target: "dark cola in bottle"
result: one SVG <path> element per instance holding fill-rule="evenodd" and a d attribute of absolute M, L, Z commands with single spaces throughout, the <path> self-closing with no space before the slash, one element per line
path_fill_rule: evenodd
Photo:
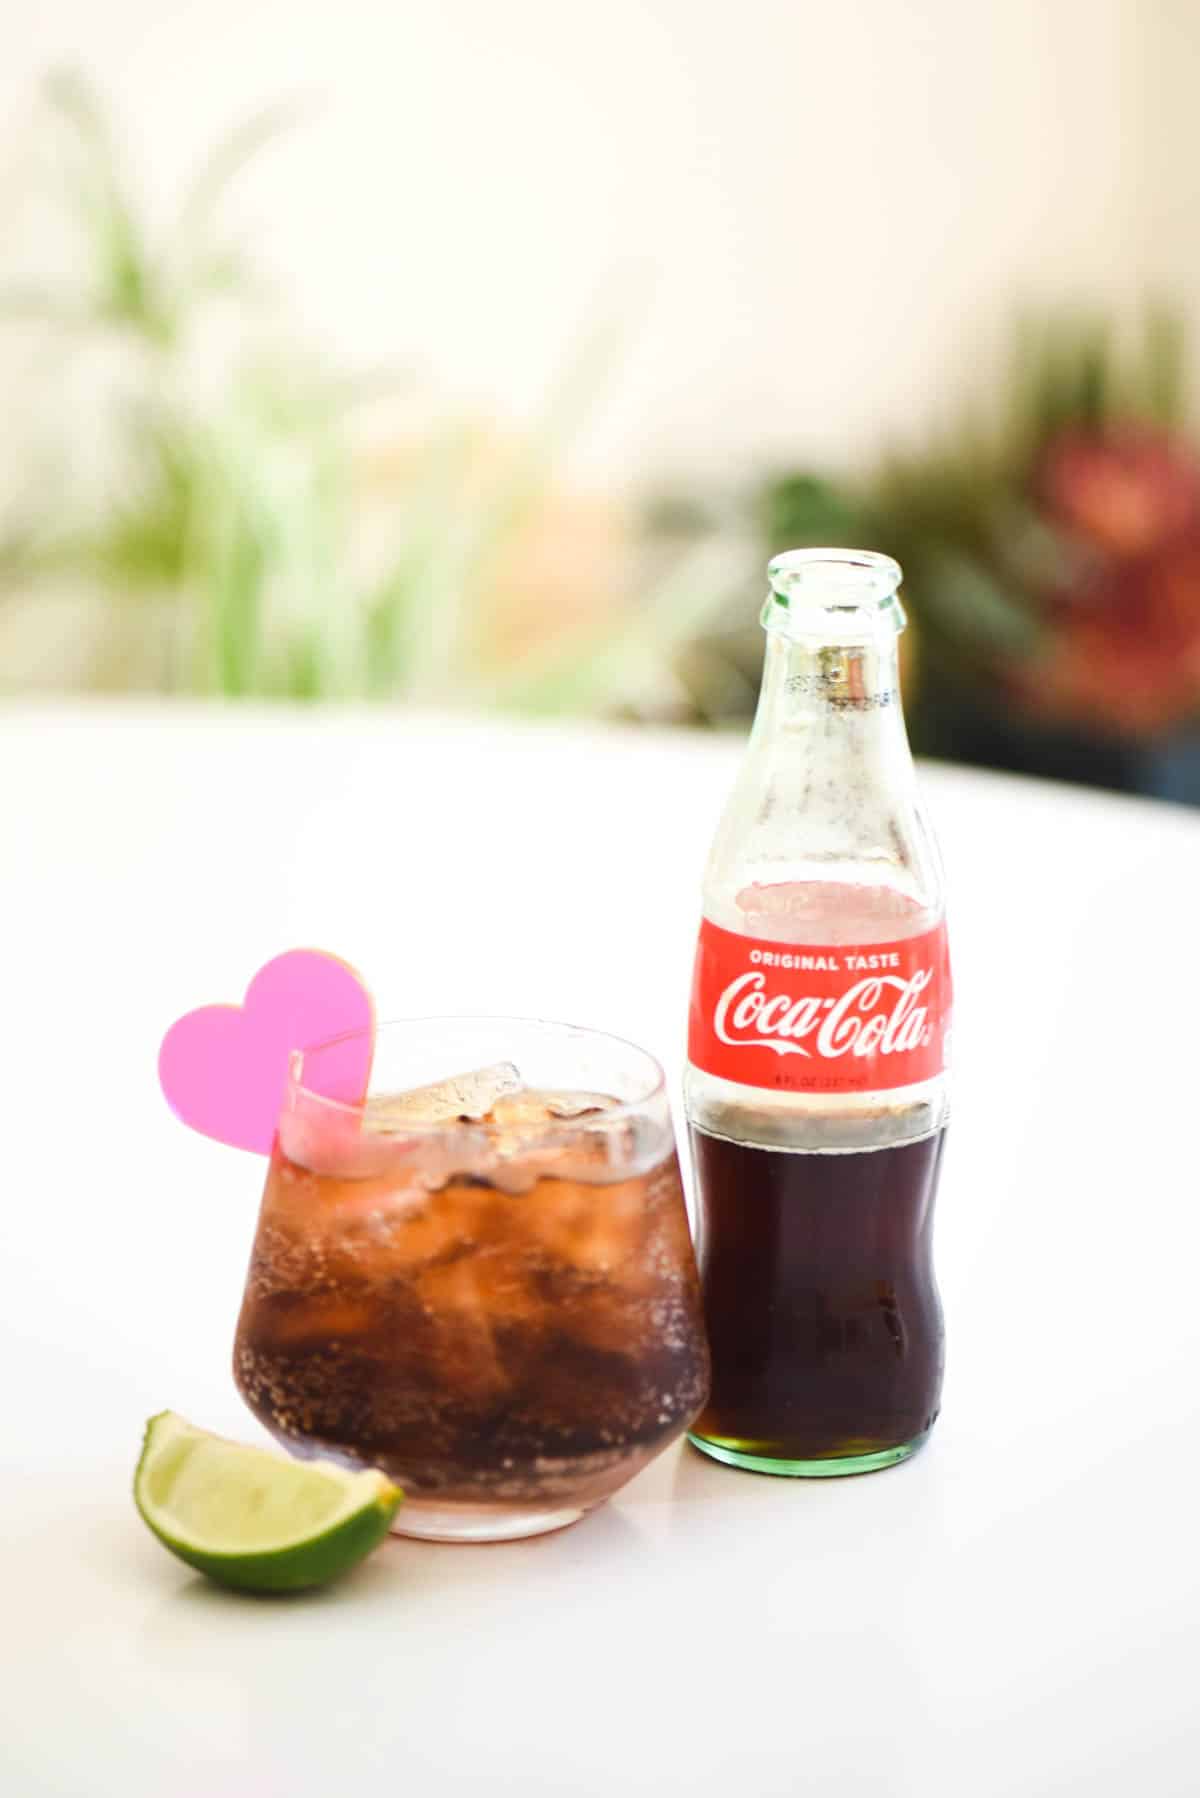
<path fill-rule="evenodd" d="M 938 1415 L 943 1369 L 943 1325 L 931 1254 L 933 1212 L 947 1115 L 945 1077 L 951 993 L 939 859 L 918 799 L 898 691 L 899 567 L 889 558 L 864 552 L 812 549 L 780 555 L 769 567 L 764 680 L 749 747 L 708 861 L 691 1002 L 686 1097 L 698 1197 L 698 1250 L 713 1369 L 711 1398 L 690 1433 L 695 1446 L 733 1466 L 780 1474 L 817 1476 L 864 1472 L 901 1461 L 923 1442 Z"/>

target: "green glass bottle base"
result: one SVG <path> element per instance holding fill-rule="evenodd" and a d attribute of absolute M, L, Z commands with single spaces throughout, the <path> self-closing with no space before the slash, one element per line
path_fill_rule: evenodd
<path fill-rule="evenodd" d="M 689 1433 L 688 1439 L 694 1447 L 715 1460 L 738 1469 L 791 1478 L 831 1478 L 867 1473 L 895 1465 L 911 1456 L 926 1440 L 929 1432 L 925 1431 L 908 1443 L 864 1454 L 804 1460 L 757 1455 Z"/>

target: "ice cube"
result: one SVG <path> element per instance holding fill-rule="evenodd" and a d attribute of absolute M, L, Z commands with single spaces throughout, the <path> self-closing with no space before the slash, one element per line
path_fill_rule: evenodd
<path fill-rule="evenodd" d="M 617 1102 L 607 1095 L 565 1090 L 522 1087 L 499 1097 L 492 1107 L 492 1121 L 501 1129 L 523 1130 L 592 1115 L 612 1108 Z"/>
<path fill-rule="evenodd" d="M 573 1296 L 563 1315 L 562 1326 L 564 1333 L 572 1342 L 609 1353 L 629 1355 L 636 1351 L 645 1335 L 646 1301 L 618 1284 L 602 1281 L 585 1287 Z"/>
<path fill-rule="evenodd" d="M 263 1306 L 254 1315 L 254 1332 L 261 1347 L 270 1350 L 328 1349 L 333 1344 L 366 1337 L 378 1323 L 377 1308 L 367 1300 L 335 1292 L 328 1293 L 288 1295 L 286 1302 Z"/>
<path fill-rule="evenodd" d="M 417 1273 L 416 1286 L 432 1335 L 436 1372 L 447 1394 L 466 1404 L 489 1404 L 509 1390 L 514 1372 L 523 1358 L 521 1341 L 527 1330 L 534 1330 L 546 1307 L 507 1256 L 467 1255 L 450 1262 L 435 1262 Z"/>
<path fill-rule="evenodd" d="M 602 1095 L 567 1090 L 525 1088 L 497 1099 L 486 1125 L 489 1146 L 488 1160 L 476 1170 L 507 1193 L 527 1192 L 542 1175 L 556 1174 L 570 1143 L 581 1142 L 587 1129 L 616 1101 Z"/>
<path fill-rule="evenodd" d="M 611 1184 L 575 1186 L 562 1181 L 541 1189 L 526 1214 L 527 1227 L 554 1262 L 587 1276 L 611 1276 L 619 1270 L 636 1270 L 648 1227 L 645 1183 L 635 1179 Z"/>
<path fill-rule="evenodd" d="M 560 1180 L 588 1183 L 606 1183 L 645 1171 L 646 1159 L 637 1120 L 632 1121 L 624 1114 L 584 1113 L 574 1122 L 575 1128 L 562 1129 L 546 1142 L 542 1158 L 543 1172 Z"/>
<path fill-rule="evenodd" d="M 371 1096 L 366 1102 L 363 1119 L 364 1129 L 379 1134 L 402 1134 L 413 1126 L 447 1124 L 457 1121 L 469 1123 L 484 1120 L 504 1096 L 520 1092 L 522 1084 L 518 1069 L 511 1063 L 499 1063 L 488 1067 L 454 1076 L 432 1084 L 395 1094 Z"/>
<path fill-rule="evenodd" d="M 408 1271 L 444 1257 L 448 1259 L 471 1248 L 480 1229 L 483 1204 L 491 1195 L 485 1192 L 461 1189 L 451 1194 L 445 1190 L 404 1195 L 404 1202 L 381 1208 L 375 1223 L 374 1236 L 379 1269 L 384 1278 L 401 1269 Z"/>
<path fill-rule="evenodd" d="M 490 1121 L 501 1134 L 517 1134 L 539 1129 L 555 1120 L 547 1104 L 548 1094 L 523 1087 L 514 1092 L 500 1096 L 493 1105 Z"/>
<path fill-rule="evenodd" d="M 594 1115 L 613 1109 L 619 1102 L 610 1095 L 584 1092 L 561 1092 L 546 1095 L 547 1107 L 554 1118 L 571 1119 Z"/>

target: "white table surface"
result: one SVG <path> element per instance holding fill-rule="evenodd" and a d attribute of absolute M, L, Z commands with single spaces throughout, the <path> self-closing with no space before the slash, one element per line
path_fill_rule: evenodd
<path fill-rule="evenodd" d="M 854 1481 L 803 1483 L 739 1474 L 675 1448 L 602 1512 L 560 1535 L 498 1548 L 390 1543 L 338 1588 L 297 1601 L 243 1601 L 208 1586 L 165 1554 L 139 1523 L 128 1492 L 145 1416 L 168 1405 L 208 1428 L 256 1439 L 227 1369 L 262 1164 L 191 1135 L 169 1117 L 154 1084 L 157 1041 L 176 1013 L 239 990 L 269 954 L 303 943 L 338 949 L 373 981 L 384 1011 L 513 1010 L 615 1027 L 679 1064 L 700 867 L 740 745 L 711 739 L 330 714 L 146 709 L 15 709 L 0 717 L 5 1117 L 2 1316 L 0 1792 L 82 1798 L 298 1798 L 370 1788 L 423 1798 L 494 1789 L 540 1795 L 1053 1795 L 1195 1794 L 1200 1656 L 1200 1230 L 1197 1185 L 1200 815 L 942 768 L 925 775 L 950 873 L 957 984 L 957 1107 L 940 1199 L 936 1252 L 949 1329 L 945 1409 L 929 1448 L 904 1467 Z"/>

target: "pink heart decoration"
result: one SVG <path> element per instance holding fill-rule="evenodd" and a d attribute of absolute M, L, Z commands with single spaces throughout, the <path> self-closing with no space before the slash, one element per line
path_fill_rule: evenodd
<path fill-rule="evenodd" d="M 158 1066 L 160 1084 L 171 1109 L 180 1120 L 197 1131 L 229 1145 L 264 1154 L 271 1151 L 285 1090 L 291 1052 L 352 1032 L 360 1033 L 317 1058 L 317 1075 L 305 1084 L 326 1097 L 353 1104 L 365 1096 L 373 1053 L 373 1010 L 370 996 L 354 970 L 331 955 L 315 950 L 295 950 L 279 955 L 260 968 L 248 986 L 242 1006 L 214 1004 L 186 1013 L 169 1028 L 160 1047 Z"/>

